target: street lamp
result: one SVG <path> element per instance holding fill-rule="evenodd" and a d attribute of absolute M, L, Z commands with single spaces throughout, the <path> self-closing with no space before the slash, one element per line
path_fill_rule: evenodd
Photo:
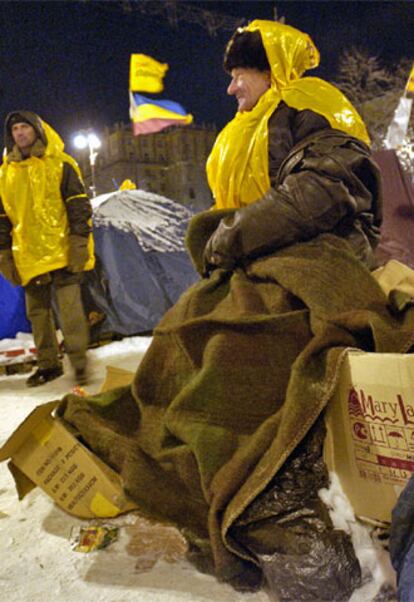
<path fill-rule="evenodd" d="M 76 148 L 81 149 L 89 148 L 89 160 L 91 171 L 91 179 L 92 183 L 91 188 L 93 198 L 96 196 L 95 167 L 95 163 L 98 153 L 96 152 L 101 146 L 101 141 L 94 132 L 90 131 L 86 131 L 83 133 L 81 132 L 75 136 L 74 140 L 74 144 Z"/>

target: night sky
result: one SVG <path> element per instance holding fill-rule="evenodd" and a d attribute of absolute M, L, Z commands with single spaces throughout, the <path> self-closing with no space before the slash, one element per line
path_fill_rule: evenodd
<path fill-rule="evenodd" d="M 129 55 L 134 52 L 147 54 L 169 65 L 163 94 L 153 97 L 175 100 L 192 113 L 197 124 L 206 123 L 222 127 L 235 113 L 235 101 L 225 95 L 229 77 L 221 69 L 223 50 L 232 31 L 219 30 L 214 37 L 199 24 L 180 21 L 174 29 L 165 15 L 148 15 L 137 9 L 139 1 L 115 2 L 105 0 L 61 1 L 0 1 L 1 48 L 0 115 L 2 123 L 7 112 L 18 109 L 33 110 L 56 128 L 65 140 L 68 152 L 72 150 L 72 135 L 84 127 L 93 127 L 98 131 L 119 121 L 128 122 L 128 95 Z M 255 18 L 273 19 L 275 6 L 279 17 L 284 16 L 287 23 L 309 33 L 321 52 L 321 66 L 307 74 L 327 78 L 334 76 L 338 58 L 343 49 L 354 45 L 377 57 L 386 65 L 390 66 L 404 56 L 414 59 L 414 2 L 380 1 L 314 1 L 185 2 L 186 5 L 225 14 L 234 21 L 245 18 L 245 23 Z"/>

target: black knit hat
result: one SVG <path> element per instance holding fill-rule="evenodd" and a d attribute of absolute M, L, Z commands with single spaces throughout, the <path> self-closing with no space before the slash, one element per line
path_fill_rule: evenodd
<path fill-rule="evenodd" d="M 14 111 L 8 114 L 5 120 L 4 135 L 4 142 L 7 149 L 10 153 L 14 145 L 13 137 L 11 132 L 13 124 L 20 123 L 26 123 L 32 126 L 36 133 L 38 138 L 46 145 L 47 141 L 45 133 L 40 119 L 38 115 L 30 111 L 24 110 L 17 111 Z"/>
<path fill-rule="evenodd" d="M 225 71 L 229 73 L 235 68 L 253 68 L 262 71 L 270 71 L 270 67 L 262 41 L 260 31 L 246 31 L 238 28 L 229 41 L 225 51 L 223 64 Z"/>
<path fill-rule="evenodd" d="M 33 128 L 33 125 L 29 119 L 22 114 L 18 112 L 14 112 L 10 117 L 8 121 L 8 126 L 11 130 L 12 126 L 16 124 L 17 123 L 26 123 L 32 126 Z"/>

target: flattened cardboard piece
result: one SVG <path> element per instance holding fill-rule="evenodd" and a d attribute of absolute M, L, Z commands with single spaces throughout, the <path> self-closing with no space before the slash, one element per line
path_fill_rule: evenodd
<path fill-rule="evenodd" d="M 136 508 L 135 504 L 124 495 L 120 477 L 97 457 L 86 448 L 62 422 L 50 414 L 59 402 L 50 402 L 34 409 L 15 431 L 0 450 L 0 462 L 10 458 L 9 467 L 15 480 L 20 500 L 36 485 L 40 487 L 62 508 L 69 513 L 81 518 L 112 517 Z"/>
<path fill-rule="evenodd" d="M 136 373 L 124 369 L 108 365 L 106 368 L 106 377 L 103 385 L 100 392 L 103 392 L 120 387 L 127 386 L 131 384 Z"/>
<path fill-rule="evenodd" d="M 14 432 L 13 434 L 0 449 L 0 463 L 13 456 L 14 452 L 17 451 L 22 444 L 27 438 L 35 427 L 56 408 L 59 402 L 57 401 L 51 401 L 36 407 L 25 419 Z"/>
<path fill-rule="evenodd" d="M 401 492 L 414 470 L 414 355 L 369 353 L 350 350 L 345 358 L 336 391 L 328 406 L 325 418 L 327 433 L 324 448 L 324 456 L 328 469 L 337 473 L 343 489 L 350 501 L 357 516 L 383 522 L 391 522 L 391 512 Z"/>
<path fill-rule="evenodd" d="M 371 272 L 376 279 L 387 296 L 392 290 L 397 290 L 403 292 L 412 297 L 414 297 L 414 270 L 406 265 L 394 259 L 389 261 L 384 265 Z"/>
<path fill-rule="evenodd" d="M 29 492 L 36 488 L 36 484 L 30 479 L 10 460 L 7 465 L 14 479 L 19 500 L 21 501 Z"/>

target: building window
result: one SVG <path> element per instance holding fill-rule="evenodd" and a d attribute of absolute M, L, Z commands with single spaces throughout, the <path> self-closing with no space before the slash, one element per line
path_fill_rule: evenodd
<path fill-rule="evenodd" d="M 109 140 L 109 153 L 112 157 L 117 155 L 118 148 L 117 139 L 115 136 L 111 136 Z"/>
<path fill-rule="evenodd" d="M 128 157 L 134 157 L 135 155 L 135 147 L 133 141 L 130 139 L 126 139 L 126 149 Z"/>

